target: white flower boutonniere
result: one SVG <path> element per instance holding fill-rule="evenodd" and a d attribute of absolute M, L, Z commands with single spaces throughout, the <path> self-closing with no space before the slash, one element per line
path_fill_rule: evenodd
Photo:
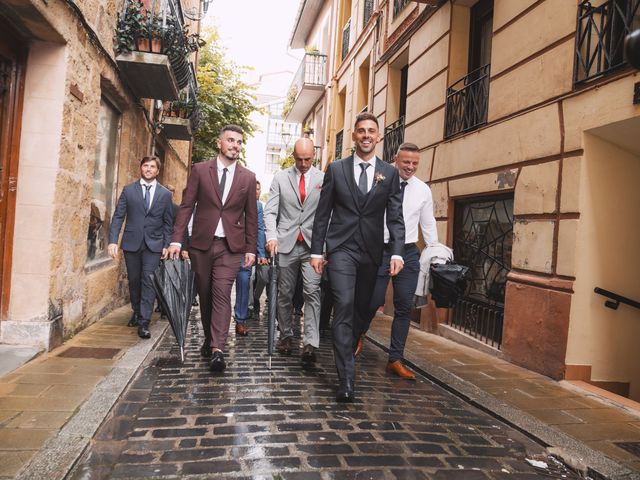
<path fill-rule="evenodd" d="M 376 172 L 374 178 L 374 185 L 377 185 L 386 179 L 386 177 L 379 172 Z"/>

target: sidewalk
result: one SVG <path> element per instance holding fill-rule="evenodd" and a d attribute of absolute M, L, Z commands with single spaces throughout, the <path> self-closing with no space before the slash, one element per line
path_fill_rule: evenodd
<path fill-rule="evenodd" d="M 60 478 L 65 474 L 85 448 L 89 441 L 144 359 L 159 339 L 169 324 L 165 321 L 154 321 L 151 325 L 152 340 L 140 340 L 135 329 L 126 326 L 130 316 L 130 308 L 125 305 L 84 330 L 57 348 L 38 357 L 12 372 L 0 377 L 0 478 Z"/>
<path fill-rule="evenodd" d="M 444 338 L 412 328 L 409 334 L 405 354 L 407 362 L 443 386 L 458 393 L 481 409 L 488 411 L 527 434 L 547 445 L 568 463 L 584 469 L 588 467 L 606 478 L 617 479 L 640 479 L 640 411 L 634 409 L 628 400 L 626 406 L 565 382 L 558 382 L 495 357 Z M 373 322 L 368 334 L 368 339 L 379 346 L 388 349 L 391 317 L 379 313 Z"/>

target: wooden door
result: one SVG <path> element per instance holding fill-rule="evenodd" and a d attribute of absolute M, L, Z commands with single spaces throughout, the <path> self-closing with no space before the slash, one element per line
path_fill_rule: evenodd
<path fill-rule="evenodd" d="M 13 33 L 9 26 L 0 22 L 0 320 L 6 317 L 9 300 L 9 295 L 15 209 L 20 131 L 22 120 L 22 102 L 24 90 L 24 76 L 26 60 L 26 42 Z"/>

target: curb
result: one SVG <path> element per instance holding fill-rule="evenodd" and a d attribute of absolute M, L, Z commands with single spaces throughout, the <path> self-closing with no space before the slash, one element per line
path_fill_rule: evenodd
<path fill-rule="evenodd" d="M 414 369 L 443 388 L 521 432 L 546 447 L 552 447 L 550 453 L 558 457 L 568 465 L 583 471 L 599 480 L 640 480 L 640 474 L 617 462 L 568 435 L 555 429 L 523 411 L 505 404 L 475 385 L 432 363 L 427 360 L 419 359 L 407 352 L 404 360 Z M 366 338 L 376 346 L 388 352 L 387 340 L 369 331 Z"/>
<path fill-rule="evenodd" d="M 48 440 L 40 451 L 34 455 L 30 462 L 14 477 L 19 480 L 42 479 L 63 479 L 71 470 L 90 442 L 93 436 L 140 366 L 148 355 L 155 347 L 161 339 L 169 326 L 168 322 L 160 322 L 156 321 L 150 326 L 153 341 L 141 341 L 130 348 L 114 366 L 112 370 L 95 388 L 89 397 L 56 435 Z"/>

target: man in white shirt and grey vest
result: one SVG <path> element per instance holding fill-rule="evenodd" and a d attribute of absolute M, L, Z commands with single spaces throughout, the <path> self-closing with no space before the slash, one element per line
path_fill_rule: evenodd
<path fill-rule="evenodd" d="M 371 300 L 371 310 L 357 345 L 356 356 L 361 351 L 365 334 L 378 308 L 384 304 L 387 287 L 390 277 L 393 283 L 394 316 L 392 324 L 390 346 L 387 371 L 405 379 L 415 380 L 415 374 L 403 365 L 402 361 L 410 324 L 410 315 L 420 270 L 419 258 L 420 252 L 416 244 L 418 240 L 418 227 L 421 229 L 425 243 L 429 245 L 437 242 L 437 232 L 433 209 L 432 195 L 429 186 L 414 176 L 420 161 L 419 147 L 411 143 L 403 143 L 398 149 L 395 159 L 395 165 L 399 172 L 400 185 L 403 192 L 403 214 L 405 226 L 405 242 L 403 255 L 404 267 L 397 276 L 389 277 L 389 261 L 391 253 L 388 247 L 389 235 L 385 225 L 385 241 L 384 258 L 378 271 L 376 283 Z"/>

